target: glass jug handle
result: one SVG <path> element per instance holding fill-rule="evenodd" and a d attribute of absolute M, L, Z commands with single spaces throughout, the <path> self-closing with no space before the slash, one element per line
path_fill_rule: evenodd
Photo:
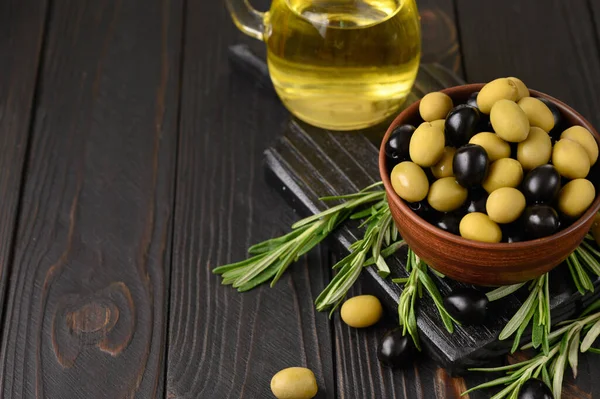
<path fill-rule="evenodd" d="M 227 7 L 235 24 L 241 31 L 250 36 L 259 40 L 263 41 L 264 23 L 264 16 L 265 14 L 256 10 L 250 5 L 248 0 L 226 0 Z"/>

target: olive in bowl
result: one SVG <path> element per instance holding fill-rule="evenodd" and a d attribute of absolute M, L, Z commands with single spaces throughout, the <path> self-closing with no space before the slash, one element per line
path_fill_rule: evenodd
<path fill-rule="evenodd" d="M 546 273 L 564 260 L 581 242 L 591 226 L 594 216 L 600 208 L 600 199 L 596 194 L 592 202 L 581 215 L 567 227 L 543 238 L 515 237 L 508 242 L 502 235 L 520 222 L 528 208 L 551 197 L 555 198 L 551 204 L 554 208 L 558 202 L 555 185 L 548 193 L 536 192 L 536 187 L 530 187 L 533 191 L 525 194 L 526 206 L 519 220 L 505 224 L 497 223 L 498 229 L 485 218 L 476 215 L 473 219 L 485 221 L 491 242 L 473 241 L 444 230 L 437 220 L 425 220 L 410 209 L 405 201 L 397 195 L 392 186 L 384 150 L 385 143 L 395 127 L 405 124 L 413 124 L 419 121 L 417 102 L 407 108 L 394 120 L 384 138 L 379 160 L 380 174 L 386 190 L 388 202 L 395 223 L 404 239 L 417 255 L 433 268 L 449 277 L 459 281 L 486 286 L 508 285 L 526 281 Z M 493 131 L 505 142 L 517 144 L 526 140 L 530 130 L 528 117 L 515 102 L 519 100 L 509 81 L 501 80 L 498 84 L 497 92 L 487 90 L 482 93 L 483 84 L 464 85 L 443 90 L 452 100 L 455 107 L 465 103 L 473 93 L 479 92 L 477 99 L 485 100 L 483 114 L 491 113 L 495 101 L 514 101 L 516 106 L 501 105 L 491 117 L 503 135 Z M 600 137 L 594 127 L 577 112 L 562 102 L 535 90 L 529 90 L 529 96 L 550 102 L 560 113 L 560 124 L 566 129 L 571 126 L 580 126 L 586 129 L 598 144 Z M 573 149 L 591 165 L 590 152 L 572 140 L 575 145 L 567 144 L 558 154 L 559 163 L 569 179 L 579 178 L 582 168 L 573 171 L 559 161 Z M 518 115 L 519 124 L 517 133 L 508 131 L 509 125 L 502 120 L 502 115 Z M 520 176 L 515 176 L 510 185 L 519 190 L 523 189 L 521 180 L 533 170 L 521 169 Z M 505 186 L 501 180 L 495 177 L 488 193 Z M 588 180 L 597 184 L 600 176 L 595 175 L 592 167 Z M 506 157 L 490 163 L 487 170 L 490 175 L 494 162 L 513 159 Z M 570 196 L 564 196 L 564 203 L 568 204 L 573 202 Z M 457 150 L 479 132 L 475 132 L 465 143 L 453 144 L 458 145 Z M 469 231 L 477 231 L 477 225 L 469 227 Z M 454 221 L 449 217 L 448 231 Z M 503 221 L 512 220 L 514 215 L 506 219 L 497 219 Z M 551 216 L 548 231 L 553 227 Z M 538 201 L 536 196 L 541 196 L 542 200 Z M 452 172 L 456 178 L 456 169 Z M 423 199 L 427 197 L 422 191 Z"/>

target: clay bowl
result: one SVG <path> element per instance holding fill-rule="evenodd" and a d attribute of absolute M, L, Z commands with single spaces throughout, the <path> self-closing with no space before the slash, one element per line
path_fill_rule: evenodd
<path fill-rule="evenodd" d="M 562 262 L 581 242 L 593 223 L 594 216 L 600 207 L 600 196 L 597 196 L 590 208 L 576 221 L 567 228 L 551 236 L 517 243 L 486 243 L 468 240 L 444 231 L 426 221 L 413 212 L 399 196 L 393 191 L 385 158 L 384 146 L 394 128 L 405 123 L 417 124 L 421 121 L 418 112 L 419 102 L 415 102 L 400 114 L 396 118 L 388 129 L 381 145 L 379 157 L 379 168 L 394 221 L 401 235 L 416 254 L 436 270 L 453 279 L 467 283 L 489 286 L 514 284 L 535 278 L 549 271 Z M 556 104 L 570 125 L 582 125 L 592 133 L 600 144 L 600 136 L 589 122 L 567 105 L 545 94 L 531 90 L 531 96 L 546 98 Z M 442 90 L 458 104 L 465 102 L 469 95 L 481 89 L 484 84 L 470 84 Z M 599 193 L 600 169 L 598 161 L 592 168 L 588 177 L 594 184 Z"/>

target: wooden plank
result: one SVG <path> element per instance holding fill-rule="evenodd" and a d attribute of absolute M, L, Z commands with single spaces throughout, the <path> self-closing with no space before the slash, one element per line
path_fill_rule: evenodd
<path fill-rule="evenodd" d="M 274 288 L 263 286 L 241 295 L 230 287 L 221 286 L 221 278 L 210 272 L 217 265 L 244 258 L 246 249 L 251 244 L 286 231 L 295 218 L 289 207 L 264 180 L 262 167 L 263 151 L 281 132 L 288 113 L 273 95 L 258 90 L 245 76 L 232 74 L 227 58 L 228 45 L 238 42 L 243 37 L 235 29 L 225 8 L 218 2 L 188 1 L 185 41 L 178 164 L 168 346 L 167 398 L 257 398 L 270 397 L 269 379 L 280 369 L 292 366 L 308 366 L 316 374 L 320 390 L 319 398 L 335 398 L 330 323 L 326 314 L 316 312 L 312 303 L 329 278 L 328 266 L 317 252 L 303 258 L 289 270 Z"/>
<path fill-rule="evenodd" d="M 5 288 L 9 272 L 8 267 L 10 260 L 24 161 L 28 141 L 31 111 L 33 101 L 46 14 L 46 0 L 8 0 L 0 3 L 0 25 L 2 32 L 0 39 L 0 205 L 0 297 L 0 315 L 4 306 Z"/>
<path fill-rule="evenodd" d="M 10 281 L 2 339 L 0 368 L 2 397 L 94 398 L 159 397 L 164 393 L 163 369 L 170 253 L 170 227 L 177 134 L 177 98 L 183 2 L 153 0 L 105 1 L 57 0 L 53 2 L 44 53 L 31 147 Z"/>

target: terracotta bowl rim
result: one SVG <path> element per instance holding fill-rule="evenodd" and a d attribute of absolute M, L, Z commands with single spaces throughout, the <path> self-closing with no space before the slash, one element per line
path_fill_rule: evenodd
<path fill-rule="evenodd" d="M 385 145 L 393 129 L 417 113 L 420 102 L 419 99 L 401 112 L 393 121 L 386 132 L 380 146 L 379 155 L 379 166 L 380 176 L 384 184 L 387 200 L 395 205 L 410 222 L 416 224 L 427 232 L 452 243 L 485 250 L 505 252 L 515 250 L 523 250 L 544 245 L 549 245 L 558 241 L 580 229 L 600 210 L 600 196 L 597 192 L 593 203 L 583 215 L 567 228 L 547 237 L 515 243 L 489 243 L 470 240 L 443 230 L 424 220 L 409 208 L 403 200 L 393 190 L 386 165 Z M 578 124 L 588 129 L 593 135 L 600 148 L 600 135 L 584 117 L 568 105 L 557 99 L 544 93 L 530 89 L 530 94 L 534 97 L 546 98 L 555 104 L 561 112 L 576 120 Z M 484 83 L 474 83 L 447 88 L 440 91 L 452 97 L 458 92 L 465 92 L 469 94 L 478 91 L 483 87 Z"/>

